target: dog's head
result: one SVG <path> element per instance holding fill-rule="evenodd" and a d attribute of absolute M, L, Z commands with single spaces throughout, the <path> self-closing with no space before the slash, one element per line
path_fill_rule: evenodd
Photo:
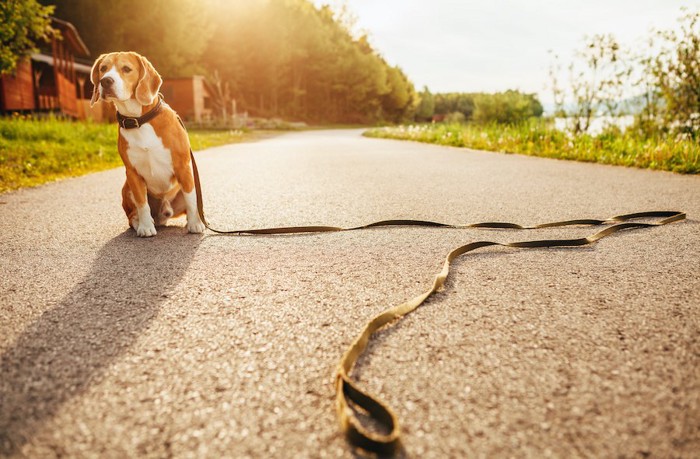
<path fill-rule="evenodd" d="M 134 52 L 115 52 L 99 56 L 92 67 L 91 78 L 94 88 L 91 100 L 92 107 L 100 98 L 107 101 L 126 101 L 133 98 L 143 105 L 149 105 L 153 103 L 158 94 L 162 81 L 161 77 L 150 62 L 144 57 Z"/>

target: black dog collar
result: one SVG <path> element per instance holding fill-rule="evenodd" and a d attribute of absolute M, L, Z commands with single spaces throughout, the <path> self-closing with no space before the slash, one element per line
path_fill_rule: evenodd
<path fill-rule="evenodd" d="M 162 97 L 159 93 L 158 102 L 156 106 L 140 117 L 128 117 L 123 115 L 117 111 L 117 119 L 119 126 L 125 129 L 133 129 L 138 128 L 149 121 L 156 117 L 161 111 L 162 107 Z"/>

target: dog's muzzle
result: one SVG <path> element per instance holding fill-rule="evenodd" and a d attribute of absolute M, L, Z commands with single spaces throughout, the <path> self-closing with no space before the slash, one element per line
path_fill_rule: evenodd
<path fill-rule="evenodd" d="M 115 96 L 114 89 L 113 90 L 114 83 L 114 79 L 110 77 L 103 77 L 100 81 L 100 85 L 102 89 L 101 95 L 104 100 L 108 96 Z"/>

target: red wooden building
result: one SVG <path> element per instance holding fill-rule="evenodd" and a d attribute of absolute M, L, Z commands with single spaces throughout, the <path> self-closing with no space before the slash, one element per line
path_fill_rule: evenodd
<path fill-rule="evenodd" d="M 210 121 L 213 113 L 211 101 L 211 95 L 209 89 L 203 76 L 199 75 L 182 78 L 165 78 L 161 87 L 161 91 L 167 103 L 186 121 L 192 121 L 199 123 Z"/>
<path fill-rule="evenodd" d="M 85 101 L 90 99 L 92 88 L 89 77 L 91 66 L 84 64 L 76 63 L 75 58 L 89 58 L 89 51 L 72 24 L 52 17 L 52 27 L 60 31 L 61 39 L 53 38 L 41 52 L 18 64 L 16 74 L 0 77 L 0 112 L 29 111 L 51 111 L 77 118 L 86 118 Z"/>

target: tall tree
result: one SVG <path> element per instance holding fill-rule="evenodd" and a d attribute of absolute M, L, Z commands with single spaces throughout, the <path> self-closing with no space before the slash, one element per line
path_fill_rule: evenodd
<path fill-rule="evenodd" d="M 50 26 L 50 17 L 54 8 L 50 6 L 43 6 L 35 0 L 3 0 L 0 4 L 0 75 L 10 73 L 14 71 L 18 62 L 23 58 L 36 51 L 38 44 L 49 39 L 55 31 Z"/>
<path fill-rule="evenodd" d="M 612 34 L 599 34 L 587 38 L 584 46 L 575 53 L 576 59 L 568 65 L 568 88 L 564 89 L 560 84 L 558 74 L 561 68 L 556 55 L 555 62 L 550 69 L 550 74 L 557 112 L 570 118 L 572 131 L 576 134 L 587 132 L 591 125 L 592 119 L 601 114 L 613 116 L 618 116 L 619 102 L 622 98 L 624 86 L 624 79 L 629 76 L 629 71 L 622 56 L 623 52 L 620 45 Z M 572 97 L 574 104 L 569 110 L 565 109 L 565 97 Z"/>
<path fill-rule="evenodd" d="M 41 0 L 45 3 L 56 5 L 55 15 L 74 24 L 95 57 L 102 53 L 117 51 L 135 51 L 147 56 L 160 72 L 166 76 L 179 76 L 190 75 L 197 70 L 201 70 L 200 61 L 213 31 L 209 19 L 208 13 L 199 3 L 188 0 L 151 0 L 147 1 L 127 0 L 108 2 L 100 2 L 97 8 L 94 0 Z"/>
<path fill-rule="evenodd" d="M 415 114 L 416 120 L 421 121 L 427 121 L 431 120 L 435 112 L 435 98 L 427 86 L 424 86 L 423 91 L 419 95 L 419 102 Z"/>
<path fill-rule="evenodd" d="M 387 116 L 390 120 L 398 122 L 407 117 L 408 113 L 415 101 L 414 89 L 401 69 L 397 67 L 389 67 L 387 71 L 387 81 L 389 88 L 389 92 L 383 97 L 383 109 Z"/>
<path fill-rule="evenodd" d="M 700 9 L 695 11 L 685 10 L 679 20 L 680 26 L 676 31 L 661 31 L 656 33 L 662 44 L 661 51 L 653 61 L 649 63 L 649 68 L 653 74 L 657 89 L 663 101 L 663 113 L 666 126 L 682 133 L 690 135 L 694 138 L 700 138 Z"/>
<path fill-rule="evenodd" d="M 279 115 L 313 121 L 373 121 L 384 117 L 396 119 L 411 111 L 414 96 L 412 83 L 398 70 L 393 70 L 372 48 L 366 36 L 356 36 L 345 12 L 337 13 L 327 6 L 317 8 L 309 0 L 242 0 L 235 2 L 216 0 L 217 15 L 212 20 L 216 28 L 212 42 L 216 44 L 208 49 L 205 57 L 206 65 L 211 69 L 218 68 L 223 77 L 230 80 L 240 106 L 256 115 L 265 116 Z"/>

